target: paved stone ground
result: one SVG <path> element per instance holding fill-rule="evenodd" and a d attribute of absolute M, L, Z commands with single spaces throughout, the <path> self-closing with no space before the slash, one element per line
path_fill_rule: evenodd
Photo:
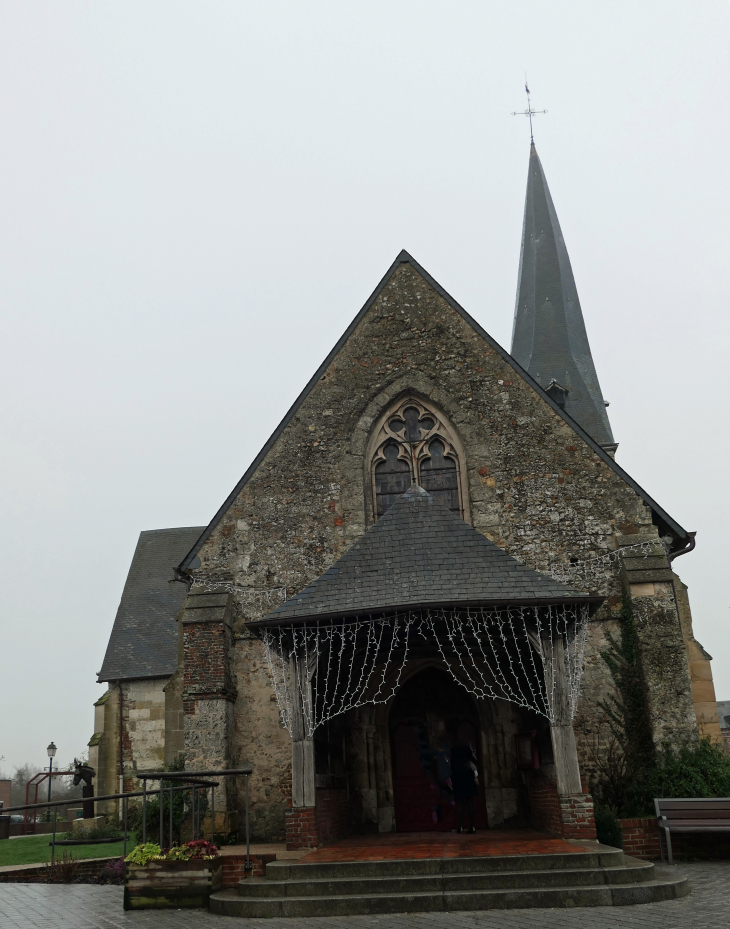
<path fill-rule="evenodd" d="M 609 907 L 562 909 L 527 909 L 462 913 L 282 919 L 241 919 L 217 916 L 199 910 L 144 911 L 125 914 L 122 909 L 122 889 L 117 887 L 86 885 L 59 886 L 35 884 L 0 884 L 0 929 L 166 929 L 234 929 L 239 926 L 273 929 L 447 929 L 533 929 L 537 924 L 543 929 L 693 929 L 726 929 L 730 924 L 730 861 L 683 864 L 678 868 L 692 880 L 692 894 L 679 900 L 629 907 Z"/>

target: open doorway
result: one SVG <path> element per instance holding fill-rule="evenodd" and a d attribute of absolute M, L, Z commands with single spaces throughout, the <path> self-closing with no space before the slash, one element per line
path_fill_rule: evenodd
<path fill-rule="evenodd" d="M 447 672 L 434 668 L 428 668 L 415 675 L 403 685 L 395 698 L 389 717 L 396 830 L 400 832 L 429 831 L 450 831 L 457 828 L 457 817 L 450 766 L 450 751 L 457 742 L 468 742 L 474 747 L 478 788 L 475 803 L 477 829 L 487 828 L 478 713 L 470 695 Z"/>

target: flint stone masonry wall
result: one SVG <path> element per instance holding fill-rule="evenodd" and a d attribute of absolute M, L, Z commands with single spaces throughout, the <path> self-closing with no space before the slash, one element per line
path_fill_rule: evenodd
<path fill-rule="evenodd" d="M 635 576 L 624 568 L 624 576 L 631 593 L 631 602 L 635 628 L 639 644 L 641 665 L 644 679 L 647 708 L 651 720 L 654 743 L 659 747 L 668 742 L 672 744 L 697 737 L 698 732 L 686 651 L 677 609 L 674 587 L 669 570 L 653 572 L 656 580 L 636 581 Z M 664 579 L 666 572 L 670 575 L 668 580 Z M 641 576 L 650 575 L 646 570 Z"/>
<path fill-rule="evenodd" d="M 232 762 L 236 767 L 253 766 L 254 774 L 250 780 L 250 825 L 252 841 L 284 841 L 286 833 L 285 815 L 291 795 L 292 761 L 292 743 L 287 731 L 282 727 L 275 696 L 266 676 L 260 641 L 244 631 L 236 637 L 232 668 L 239 685 L 234 711 L 235 722 L 232 749 Z M 238 796 L 239 820 L 243 822 L 243 797 Z"/>
<path fill-rule="evenodd" d="M 365 530 L 373 514 L 365 451 L 370 431 L 385 406 L 408 392 L 428 399 L 449 417 L 465 449 L 472 523 L 482 533 L 533 568 L 547 572 L 552 561 L 584 560 L 616 547 L 620 539 L 658 538 L 650 510 L 642 500 L 478 332 L 408 263 L 399 266 L 237 496 L 199 552 L 201 573 L 260 591 L 285 586 L 291 595 L 322 574 Z M 273 807 L 270 817 L 278 823 L 283 779 L 292 756 L 288 735 L 274 736 L 275 713 L 261 665 L 260 644 L 237 638 L 233 662 L 239 691 L 233 752 L 238 758 L 265 743 L 266 784 L 252 780 L 252 798 L 263 823 L 267 804 Z M 645 647 L 651 652 L 646 661 L 658 734 L 687 727 L 685 683 L 688 676 L 674 647 L 678 620 L 669 595 L 662 591 L 642 602 L 639 619 Z M 616 620 L 621 606 L 621 583 L 616 571 L 597 577 L 594 585 L 608 600 L 592 624 L 582 710 L 589 720 L 608 685 L 608 674 L 596 650 L 604 640 L 603 626 Z M 235 635 L 245 636 L 246 622 L 262 617 L 273 605 L 260 596 L 234 599 L 232 617 Z M 589 759 L 585 742 L 578 742 L 584 764 Z M 661 666 L 659 655 L 668 657 L 668 668 Z M 660 628 L 652 632 L 654 611 Z"/>
<path fill-rule="evenodd" d="M 183 631 L 184 665 L 182 696 L 184 711 L 184 738 L 186 767 L 191 770 L 222 769 L 230 767 L 230 750 L 233 739 L 234 723 L 233 702 L 236 696 L 235 684 L 232 676 L 230 658 L 233 642 L 231 623 L 231 599 L 229 594 L 207 592 L 199 588 L 193 588 L 188 595 L 182 620 Z M 216 806 L 218 810 L 228 809 L 235 801 L 230 782 L 224 782 L 216 791 Z"/>

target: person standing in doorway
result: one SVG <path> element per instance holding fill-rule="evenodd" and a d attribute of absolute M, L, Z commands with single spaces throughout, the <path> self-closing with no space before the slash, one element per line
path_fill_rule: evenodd
<path fill-rule="evenodd" d="M 464 833 L 464 815 L 466 810 L 469 816 L 469 833 L 476 833 L 476 815 L 474 799 L 478 791 L 478 773 L 476 751 L 469 741 L 467 734 L 461 726 L 457 732 L 456 740 L 451 752 L 451 766 L 454 797 L 456 804 L 458 827 L 458 833 Z"/>

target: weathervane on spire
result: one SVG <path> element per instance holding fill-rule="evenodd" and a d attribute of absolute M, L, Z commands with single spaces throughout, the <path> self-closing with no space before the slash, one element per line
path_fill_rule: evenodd
<path fill-rule="evenodd" d="M 525 85 L 525 89 L 527 96 L 528 106 L 525 111 L 514 112 L 510 115 L 523 115 L 528 116 L 530 122 L 531 142 L 532 144 L 534 142 L 532 121 L 532 117 L 535 115 L 547 113 L 547 110 L 536 111 L 531 108 L 530 92 L 526 77 Z"/>

